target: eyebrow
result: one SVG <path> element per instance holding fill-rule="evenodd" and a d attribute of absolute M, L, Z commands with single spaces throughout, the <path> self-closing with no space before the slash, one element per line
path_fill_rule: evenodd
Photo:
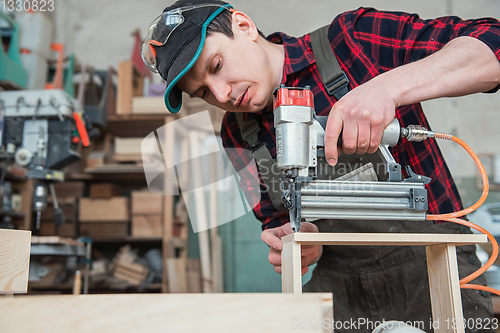
<path fill-rule="evenodd" d="M 213 60 L 214 56 L 212 54 L 205 63 L 203 69 L 203 73 L 202 71 L 203 76 L 209 71 L 210 65 Z M 195 98 L 194 94 L 196 94 L 203 86 L 194 91 L 193 94 L 187 92 L 188 94 L 191 98 Z"/>

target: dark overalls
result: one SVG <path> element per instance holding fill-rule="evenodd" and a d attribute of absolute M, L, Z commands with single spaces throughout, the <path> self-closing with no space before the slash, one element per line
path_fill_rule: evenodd
<path fill-rule="evenodd" d="M 431 308 L 425 247 L 418 246 L 323 246 L 323 254 L 312 274 L 312 278 L 303 288 L 303 292 L 332 292 L 334 301 L 334 319 L 333 326 L 336 332 L 371 332 L 375 327 L 377 322 L 396 320 L 407 322 L 428 332 L 433 332 L 432 326 L 433 322 Z M 321 232 L 364 233 L 438 233 L 457 234 L 471 233 L 470 228 L 449 222 L 436 224 L 431 221 L 410 222 L 406 221 L 363 221 L 341 220 L 319 220 L 314 222 Z M 463 289 L 461 293 L 466 332 L 492 332 L 497 325 L 493 320 L 493 312 L 489 294 L 482 291 Z M 480 268 L 481 264 L 475 253 L 475 245 L 457 246 L 457 255 L 460 279 Z M 470 283 L 486 285 L 485 277 L 481 276 Z M 452 318 L 446 323 L 439 323 L 439 325 L 452 325 Z"/>

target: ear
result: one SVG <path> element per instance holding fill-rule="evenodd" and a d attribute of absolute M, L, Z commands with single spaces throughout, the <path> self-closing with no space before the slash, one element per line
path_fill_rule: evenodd
<path fill-rule="evenodd" d="M 249 16 L 240 11 L 234 11 L 232 14 L 232 19 L 233 31 L 236 35 L 236 33 L 242 33 L 250 38 L 254 41 L 258 40 L 259 35 L 258 30 L 256 26 Z"/>

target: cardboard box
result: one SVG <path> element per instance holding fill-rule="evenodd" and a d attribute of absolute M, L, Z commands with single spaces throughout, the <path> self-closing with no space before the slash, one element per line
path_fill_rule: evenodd
<path fill-rule="evenodd" d="M 91 184 L 89 190 L 89 194 L 91 198 L 108 198 L 120 196 L 120 192 L 121 192 L 120 186 L 117 185 L 112 183 L 94 183 L 96 184 Z"/>
<path fill-rule="evenodd" d="M 99 198 L 95 199 L 91 198 L 80 198 L 79 216 L 79 220 L 81 223 L 94 222 L 129 222 L 130 219 L 129 214 L 129 199 L 126 197 L 114 197 L 110 198 Z"/>
<path fill-rule="evenodd" d="M 161 237 L 162 233 L 162 215 L 132 215 L 132 237 Z"/>
<path fill-rule="evenodd" d="M 129 236 L 129 222 L 89 222 L 87 223 L 81 223 L 79 226 L 79 232 L 80 236 L 83 236 L 95 238 L 121 238 Z"/>
<path fill-rule="evenodd" d="M 162 215 L 162 201 L 163 197 L 161 195 L 157 194 L 147 191 L 132 191 L 131 195 L 132 199 L 132 208 L 131 212 L 135 215 L 135 214 Z"/>

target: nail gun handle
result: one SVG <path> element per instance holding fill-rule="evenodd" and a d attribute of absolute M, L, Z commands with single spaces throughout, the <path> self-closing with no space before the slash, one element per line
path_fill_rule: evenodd
<path fill-rule="evenodd" d="M 395 146 L 399 140 L 401 131 L 399 122 L 395 117 L 392 122 L 388 125 L 384 131 L 382 139 L 379 145 L 388 145 L 391 147 Z M 326 129 L 326 125 L 328 116 L 315 116 L 314 117 L 323 128 Z M 341 144 L 342 142 L 343 129 L 339 135 L 337 143 Z"/>

